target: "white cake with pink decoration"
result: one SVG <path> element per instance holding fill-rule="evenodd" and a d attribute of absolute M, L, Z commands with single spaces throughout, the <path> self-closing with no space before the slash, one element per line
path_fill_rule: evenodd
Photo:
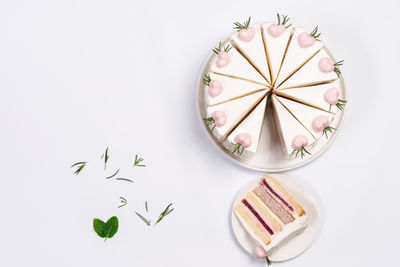
<path fill-rule="evenodd" d="M 277 21 L 263 24 L 251 24 L 251 17 L 243 23 L 235 22 L 234 26 L 235 32 L 225 41 L 220 43 L 213 50 L 213 54 L 208 67 L 209 71 L 203 78 L 205 99 L 207 103 L 207 115 L 204 120 L 216 138 L 228 149 L 238 156 L 246 155 L 251 156 L 259 150 L 261 133 L 267 112 L 272 112 L 283 155 L 289 158 L 304 157 L 310 154 L 310 148 L 322 138 L 329 138 L 337 130 L 330 125 L 336 114 L 344 109 L 346 102 L 341 96 L 340 69 L 343 61 L 335 61 L 325 48 L 323 43 L 319 38 L 318 26 L 310 32 L 302 28 L 293 26 L 287 16 L 277 14 Z"/>

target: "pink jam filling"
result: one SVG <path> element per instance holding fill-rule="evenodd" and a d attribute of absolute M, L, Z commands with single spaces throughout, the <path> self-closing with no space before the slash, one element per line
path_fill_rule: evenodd
<path fill-rule="evenodd" d="M 287 207 L 292 211 L 294 211 L 293 207 L 277 193 L 273 190 L 271 186 L 269 185 L 265 179 L 263 181 L 264 186 L 276 197 Z"/>
<path fill-rule="evenodd" d="M 265 222 L 257 212 L 248 202 L 246 199 L 243 199 L 241 202 L 245 205 L 258 220 L 271 235 L 273 234 L 273 232 L 272 230 Z"/>

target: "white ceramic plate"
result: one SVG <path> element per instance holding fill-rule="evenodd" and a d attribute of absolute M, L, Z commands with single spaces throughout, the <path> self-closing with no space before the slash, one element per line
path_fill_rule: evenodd
<path fill-rule="evenodd" d="M 212 52 L 203 66 L 198 83 L 198 103 L 200 118 L 200 120 L 212 141 L 226 156 L 241 165 L 250 169 L 266 172 L 275 173 L 290 170 L 305 165 L 321 155 L 333 141 L 340 130 L 345 112 L 347 108 L 342 111 L 337 113 L 332 121 L 331 126 L 338 129 L 331 134 L 327 140 L 324 136 L 310 148 L 308 149 L 312 155 L 308 155 L 303 158 L 288 158 L 283 155 L 279 138 L 276 130 L 276 126 L 272 123 L 272 116 L 271 112 L 267 112 L 262 128 L 258 150 L 252 157 L 246 157 L 245 153 L 239 157 L 233 155 L 231 151 L 225 148 L 215 137 L 210 129 L 202 120 L 206 117 L 207 103 L 205 98 L 204 85 L 202 81 L 205 74 L 209 73 L 209 63 L 212 58 Z M 345 87 L 343 76 L 339 78 L 340 84 L 340 88 L 339 88 L 342 98 L 348 100 Z M 336 62 L 335 58 L 329 50 L 326 47 L 322 48 L 330 55 L 332 62 Z M 224 41 L 228 40 L 228 36 Z"/>
<path fill-rule="evenodd" d="M 322 206 L 319 198 L 315 191 L 304 181 L 296 177 L 285 174 L 274 174 L 273 176 L 286 189 L 303 208 L 306 212 L 308 217 L 307 226 L 304 231 L 290 240 L 288 242 L 268 256 L 273 261 L 283 261 L 291 259 L 301 254 L 308 248 L 319 233 L 322 225 Z M 257 245 L 256 241 L 249 235 L 235 215 L 232 207 L 232 214 L 231 218 L 233 231 L 238 241 L 247 252 L 252 255 L 254 250 Z M 260 180 L 260 177 L 251 181 L 241 188 L 234 201 L 233 207 L 241 201 L 249 191 L 253 190 L 258 184 Z"/>

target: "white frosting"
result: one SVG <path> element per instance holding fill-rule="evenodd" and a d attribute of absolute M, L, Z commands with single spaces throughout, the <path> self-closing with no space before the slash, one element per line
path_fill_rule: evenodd
<path fill-rule="evenodd" d="M 268 65 L 264 48 L 260 27 L 259 25 L 252 25 L 255 31 L 255 34 L 253 38 L 250 42 L 241 40 L 238 32 L 231 37 L 238 45 L 247 55 L 255 64 L 269 81 L 270 82 L 269 72 Z"/>
<path fill-rule="evenodd" d="M 277 97 L 281 103 L 293 113 L 296 117 L 314 136 L 317 140 L 322 134 L 322 132 L 317 132 L 314 130 L 312 125 L 315 118 L 320 115 L 326 116 L 329 120 L 330 122 L 333 118 L 333 114 L 328 112 L 323 111 L 306 105 L 300 104 L 297 102 L 290 100 L 277 96 Z"/>
<path fill-rule="evenodd" d="M 332 80 L 338 78 L 336 73 L 334 71 L 330 72 L 322 72 L 319 68 L 319 62 L 321 58 L 328 57 L 329 59 L 329 55 L 323 50 L 321 50 L 312 58 L 300 69 L 294 74 L 286 81 L 284 83 L 278 90 L 281 88 L 294 86 L 313 82 L 322 81 Z"/>
<path fill-rule="evenodd" d="M 208 94 L 208 86 L 205 85 L 205 89 L 206 100 L 209 105 L 212 105 L 240 96 L 266 87 L 262 85 L 238 79 L 235 79 L 228 77 L 211 73 L 209 73 L 211 80 L 215 80 L 219 81 L 222 85 L 223 90 L 220 95 L 213 97 Z"/>
<path fill-rule="evenodd" d="M 272 96 L 272 100 L 274 107 L 274 111 L 276 112 L 277 120 L 279 120 L 280 128 L 285 150 L 285 154 L 289 155 L 293 152 L 292 144 L 293 140 L 297 135 L 301 135 L 305 136 L 308 140 L 308 144 L 311 145 L 315 140 L 314 138 L 306 128 L 293 117 L 290 113 L 278 100 L 276 96 Z"/>
<path fill-rule="evenodd" d="M 280 92 L 290 96 L 292 96 L 316 106 L 320 107 L 326 110 L 330 110 L 332 112 L 336 113 L 339 109 L 334 105 L 331 106 L 326 102 L 324 94 L 325 94 L 327 90 L 333 87 L 340 88 L 339 80 L 335 80 L 335 81 L 328 84 L 313 86 L 287 89 L 287 90 L 283 89 L 279 90 Z"/>
<path fill-rule="evenodd" d="M 211 63 L 211 71 L 225 74 L 230 75 L 236 76 L 258 82 L 262 84 L 268 85 L 264 78 L 260 75 L 246 59 L 234 48 L 229 50 L 228 54 L 230 58 L 230 62 L 227 66 L 220 68 L 216 66 L 217 55 L 215 55 Z M 231 43 L 225 43 L 225 46 L 229 44 Z"/>
<path fill-rule="evenodd" d="M 242 133 L 246 133 L 250 135 L 252 143 L 248 148 L 244 149 L 251 152 L 256 152 L 258 146 L 261 128 L 264 118 L 267 100 L 266 96 L 249 115 L 246 119 L 241 122 L 238 126 L 227 138 L 226 147 L 231 150 L 233 148 L 232 143 L 235 143 L 234 139 L 238 134 Z"/>
<path fill-rule="evenodd" d="M 317 40 L 312 46 L 304 48 L 299 45 L 298 37 L 302 33 L 307 31 L 301 28 L 296 28 L 294 33 L 289 47 L 280 73 L 275 84 L 277 86 L 293 71 L 297 68 L 302 64 L 316 52 L 323 47 L 323 43 Z"/>
<path fill-rule="evenodd" d="M 264 35 L 265 40 L 266 44 L 269 54 L 270 63 L 272 72 L 273 80 L 276 77 L 280 67 L 286 46 L 293 28 L 291 27 L 287 28 L 281 35 L 277 37 L 273 37 L 268 31 L 268 27 L 273 23 L 268 23 L 263 25 Z"/>
<path fill-rule="evenodd" d="M 211 117 L 211 114 L 215 111 L 223 111 L 227 115 L 227 119 L 226 123 L 222 126 L 215 128 L 213 132 L 216 137 L 220 139 L 245 115 L 256 103 L 262 96 L 266 94 L 266 90 L 256 93 L 243 97 L 221 104 L 213 106 L 209 106 L 207 109 L 207 117 Z"/>

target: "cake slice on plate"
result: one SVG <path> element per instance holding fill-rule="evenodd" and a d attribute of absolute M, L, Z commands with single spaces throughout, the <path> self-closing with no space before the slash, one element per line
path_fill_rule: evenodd
<path fill-rule="evenodd" d="M 264 176 L 256 188 L 247 194 L 234 208 L 234 212 L 237 217 L 245 229 L 254 239 L 258 244 L 264 248 L 268 255 L 302 231 L 307 226 L 307 216 L 305 211 L 284 188 L 271 176 Z"/>
<path fill-rule="evenodd" d="M 261 132 L 261 128 L 264 120 L 264 116 L 266 111 L 267 99 L 267 95 L 263 99 L 249 114 L 234 130 L 228 137 L 225 146 L 235 154 L 235 153 L 240 156 L 244 151 L 248 151 L 254 154 L 257 150 Z"/>
<path fill-rule="evenodd" d="M 276 95 L 272 95 L 271 100 L 274 111 L 275 122 L 277 127 L 278 132 L 282 146 L 284 154 L 288 156 L 293 154 L 297 156 L 298 155 L 304 156 L 309 151 L 305 148 L 314 143 L 315 138 L 307 128 L 299 122 L 296 118 L 280 101 Z"/>
<path fill-rule="evenodd" d="M 220 104 L 207 107 L 207 117 L 203 119 L 210 127 L 214 135 L 220 140 L 224 140 L 250 111 L 252 111 L 257 105 L 263 99 L 267 93 L 267 89 L 262 91 L 247 95 L 246 97 L 242 97 Z"/>

